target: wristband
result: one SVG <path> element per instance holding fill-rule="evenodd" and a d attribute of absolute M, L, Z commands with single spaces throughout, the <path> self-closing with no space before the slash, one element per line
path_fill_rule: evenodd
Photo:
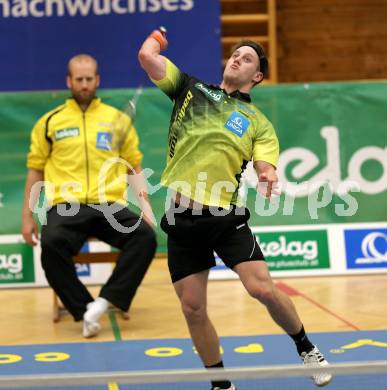
<path fill-rule="evenodd" d="M 159 43 L 160 47 L 161 51 L 162 50 L 166 49 L 167 45 L 167 42 L 163 34 L 158 30 L 154 30 L 149 36 L 149 38 L 153 38 L 154 39 Z"/>

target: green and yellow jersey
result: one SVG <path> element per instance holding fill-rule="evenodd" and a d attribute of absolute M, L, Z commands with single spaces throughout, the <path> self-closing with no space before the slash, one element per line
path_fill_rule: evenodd
<path fill-rule="evenodd" d="M 152 80 L 174 103 L 169 129 L 167 165 L 162 176 L 163 185 L 199 203 L 210 206 L 229 208 L 231 204 L 236 204 L 238 199 L 238 191 L 242 172 L 251 159 L 264 161 L 276 166 L 279 158 L 279 143 L 272 124 L 252 103 L 249 95 L 238 91 L 228 94 L 219 87 L 206 84 L 180 71 L 172 62 L 166 59 L 166 76 L 161 80 Z"/>

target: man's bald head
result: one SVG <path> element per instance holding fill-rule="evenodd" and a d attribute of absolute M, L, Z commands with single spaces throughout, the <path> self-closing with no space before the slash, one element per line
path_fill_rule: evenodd
<path fill-rule="evenodd" d="M 86 63 L 92 64 L 95 70 L 95 75 L 99 74 L 98 73 L 98 64 L 95 58 L 87 54 L 78 54 L 70 59 L 67 66 L 68 74 L 71 77 L 73 69 L 75 64 L 79 64 Z"/>

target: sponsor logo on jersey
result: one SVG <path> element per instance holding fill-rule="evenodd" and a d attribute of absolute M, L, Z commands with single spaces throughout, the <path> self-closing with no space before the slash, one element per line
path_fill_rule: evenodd
<path fill-rule="evenodd" d="M 60 129 L 55 131 L 55 140 L 59 141 L 60 140 L 67 138 L 74 137 L 76 137 L 80 135 L 80 129 L 78 128 L 67 128 L 63 129 Z"/>
<path fill-rule="evenodd" d="M 235 134 L 240 137 L 242 137 L 245 132 L 248 128 L 250 124 L 250 121 L 244 116 L 241 113 L 234 111 L 227 120 L 224 126 L 227 129 L 231 131 Z"/>
<path fill-rule="evenodd" d="M 111 150 L 112 148 L 112 133 L 108 132 L 98 132 L 97 134 L 96 147 L 97 149 L 106 150 Z"/>
<path fill-rule="evenodd" d="M 221 91 L 217 90 L 213 90 L 207 87 L 201 83 L 196 83 L 195 86 L 198 89 L 208 96 L 210 99 L 216 102 L 220 102 L 223 96 L 223 94 Z"/>

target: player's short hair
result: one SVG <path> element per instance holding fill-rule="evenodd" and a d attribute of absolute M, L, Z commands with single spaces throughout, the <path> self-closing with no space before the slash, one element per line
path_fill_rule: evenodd
<path fill-rule="evenodd" d="M 266 56 L 264 48 L 259 44 L 253 41 L 249 40 L 242 40 L 232 47 L 231 52 L 232 53 L 241 47 L 246 46 L 251 47 L 256 53 L 258 57 L 259 61 L 259 71 L 263 73 L 264 77 L 267 77 L 268 69 L 268 60 Z"/>
<path fill-rule="evenodd" d="M 90 55 L 88 54 L 82 54 L 84 53 L 73 56 L 71 59 L 70 59 L 67 65 L 67 72 L 68 76 L 71 76 L 71 64 L 75 62 L 90 62 L 94 63 L 97 76 L 99 74 L 98 71 L 98 63 L 96 59 Z"/>

